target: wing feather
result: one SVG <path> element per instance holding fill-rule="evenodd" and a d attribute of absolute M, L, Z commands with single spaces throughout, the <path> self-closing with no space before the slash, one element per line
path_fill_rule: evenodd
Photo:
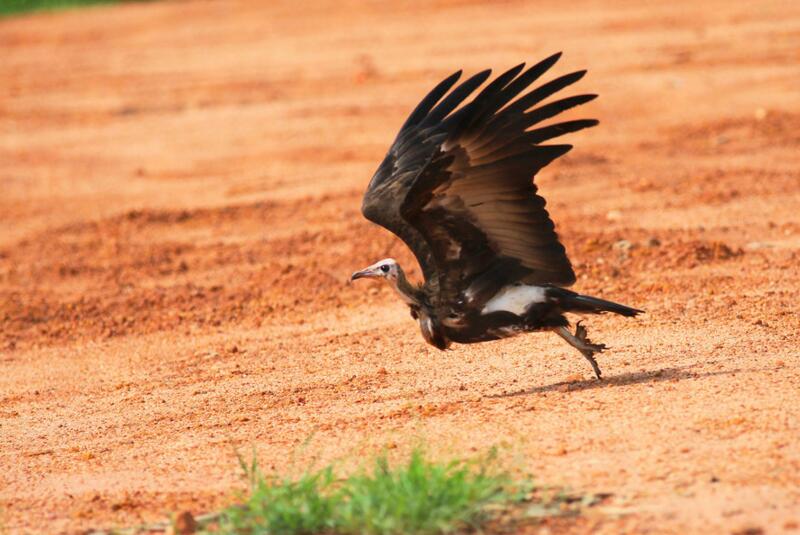
<path fill-rule="evenodd" d="M 565 134 L 570 133 L 586 128 L 592 127 L 598 124 L 598 120 L 589 119 L 584 120 L 578 120 L 563 122 L 529 131 L 526 133 L 525 138 L 529 143 L 540 143 Z"/>
<path fill-rule="evenodd" d="M 401 135 L 409 127 L 415 125 L 425 118 L 430 111 L 436 104 L 450 89 L 457 81 L 463 73 L 459 70 L 435 86 L 423 99 L 415 108 L 401 128 Z"/>
<path fill-rule="evenodd" d="M 570 85 L 575 83 L 584 77 L 587 72 L 586 70 L 581 70 L 557 78 L 531 91 L 518 99 L 513 103 L 503 110 L 506 114 L 511 115 L 523 112 L 538 103 Z"/>
<path fill-rule="evenodd" d="M 420 126 L 425 127 L 437 123 L 446 117 L 451 112 L 467 97 L 475 91 L 475 89 L 484 83 L 491 74 L 491 70 L 487 69 L 471 77 L 456 88 L 433 109 L 421 123 Z"/>
<path fill-rule="evenodd" d="M 409 116 L 369 185 L 362 208 L 365 216 L 400 236 L 415 253 L 426 279 L 426 288 L 435 306 L 453 311 L 459 308 L 480 306 L 503 286 L 517 282 L 566 286 L 575 282 L 574 272 L 532 178 L 538 171 L 573 147 L 565 144 L 543 145 L 539 143 L 598 124 L 596 120 L 573 120 L 529 129 L 563 112 L 593 100 L 597 95 L 585 94 L 567 97 L 536 107 L 539 103 L 581 79 L 587 71 L 578 71 L 556 78 L 533 89 L 527 89 L 558 61 L 559 52 L 524 70 L 524 63 L 511 68 L 484 86 L 470 102 L 464 103 L 491 75 L 486 69 L 456 85 L 462 71 L 449 76 L 430 91 Z"/>

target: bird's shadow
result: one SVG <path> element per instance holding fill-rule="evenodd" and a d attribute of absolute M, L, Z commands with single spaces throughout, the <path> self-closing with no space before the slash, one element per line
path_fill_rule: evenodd
<path fill-rule="evenodd" d="M 746 370 L 738 369 L 703 372 L 691 371 L 698 365 L 688 365 L 690 366 L 664 368 L 656 370 L 625 373 L 601 379 L 591 379 L 572 382 L 564 381 L 518 391 L 484 396 L 488 398 L 505 398 L 558 391 L 563 392 L 568 392 L 589 390 L 647 383 L 655 383 L 667 381 L 675 381 L 733 374 L 752 370 Z"/>

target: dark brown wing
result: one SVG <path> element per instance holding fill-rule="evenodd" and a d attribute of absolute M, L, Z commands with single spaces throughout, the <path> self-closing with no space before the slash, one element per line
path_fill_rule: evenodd
<path fill-rule="evenodd" d="M 454 111 L 489 75 L 486 71 L 468 80 L 444 97 L 458 75 L 448 78 L 426 97 L 407 121 L 371 184 L 364 201 L 365 216 L 393 231 L 409 244 L 423 267 L 429 289 L 438 296 L 437 304 L 456 308 L 479 307 L 505 285 L 517 282 L 566 286 L 575 282 L 574 273 L 548 214 L 532 180 L 537 171 L 572 147 L 568 145 L 539 145 L 548 139 L 597 124 L 594 120 L 569 121 L 529 130 L 533 126 L 570 108 L 593 99 L 596 95 L 581 95 L 563 99 L 532 109 L 540 102 L 583 77 L 585 71 L 569 74 L 522 94 L 537 79 L 557 61 L 559 53 L 522 72 L 521 64 L 493 80 L 469 103 Z"/>
<path fill-rule="evenodd" d="M 432 158 L 447 135 L 446 131 L 419 127 L 422 120 L 430 116 L 435 105 L 453 86 L 461 76 L 460 70 L 441 82 L 420 102 L 405 122 L 381 164 L 372 178 L 363 199 L 362 212 L 366 218 L 388 229 L 402 239 L 414 253 L 428 282 L 436 280 L 436 267 L 430 247 L 418 230 L 401 216 L 400 207 L 414 182 Z M 450 95 L 449 99 L 460 98 L 452 107 L 456 106 L 488 78 L 490 71 L 484 71 L 463 83 Z M 443 110 L 440 105 L 437 110 Z"/>

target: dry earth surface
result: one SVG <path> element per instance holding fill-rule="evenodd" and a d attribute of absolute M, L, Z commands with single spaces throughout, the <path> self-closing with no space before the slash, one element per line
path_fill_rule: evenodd
<path fill-rule="evenodd" d="M 513 470 L 533 473 L 539 482 L 613 496 L 575 521 L 519 527 L 520 531 L 782 533 L 800 529 L 800 362 L 797 343 L 800 284 L 800 2 L 509 2 L 498 5 L 456 1 L 400 5 L 388 12 L 383 3 L 173 2 L 124 5 L 0 20 L 0 478 L 0 533 L 67 533 L 160 520 L 172 511 L 208 512 L 229 503 L 241 482 L 234 452 L 255 449 L 263 465 L 285 473 L 334 460 L 347 467 L 386 447 L 399 458 L 421 442 L 437 457 L 470 456 L 499 444 Z M 550 333 L 440 352 L 425 345 L 407 311 L 385 286 L 345 283 L 351 272 L 390 254 L 419 273 L 403 244 L 359 216 L 360 195 L 406 114 L 430 86 L 459 67 L 469 72 L 539 59 L 557 50 L 566 52 L 555 73 L 591 69 L 575 90 L 601 93 L 580 115 L 600 118 L 601 126 L 570 137 L 577 149 L 536 178 L 578 272 L 577 289 L 648 310 L 641 319 L 593 318 L 589 335 L 613 347 L 600 359 L 607 378 L 597 383 L 583 359 Z"/>

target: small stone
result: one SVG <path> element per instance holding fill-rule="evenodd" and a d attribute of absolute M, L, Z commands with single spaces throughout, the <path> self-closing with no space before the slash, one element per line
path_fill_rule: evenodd
<path fill-rule="evenodd" d="M 176 515 L 172 527 L 172 533 L 175 535 L 192 535 L 197 532 L 198 526 L 197 522 L 189 511 L 184 511 Z"/>
<path fill-rule="evenodd" d="M 730 142 L 730 138 L 728 136 L 724 135 L 719 135 L 712 138 L 712 144 L 716 146 L 720 146 L 726 144 Z"/>
<path fill-rule="evenodd" d="M 655 237 L 651 237 L 647 240 L 646 245 L 649 247 L 659 247 L 661 244 L 660 240 L 659 240 Z"/>
<path fill-rule="evenodd" d="M 623 239 L 618 241 L 613 244 L 613 248 L 620 251 L 626 252 L 632 249 L 633 245 L 630 241 L 626 240 Z"/>
<path fill-rule="evenodd" d="M 621 219 L 622 219 L 622 212 L 618 210 L 612 210 L 608 212 L 607 211 L 606 218 L 610 221 L 617 221 Z"/>
<path fill-rule="evenodd" d="M 755 119 L 760 121 L 766 118 L 768 114 L 768 112 L 765 108 L 761 107 L 759 107 L 754 111 L 754 115 Z"/>

